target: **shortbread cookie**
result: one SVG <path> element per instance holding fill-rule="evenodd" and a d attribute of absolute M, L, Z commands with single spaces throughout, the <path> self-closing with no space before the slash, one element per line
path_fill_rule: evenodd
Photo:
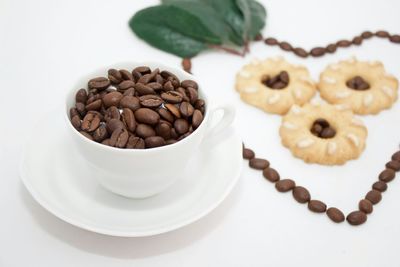
<path fill-rule="evenodd" d="M 389 109 L 397 99 L 398 95 L 398 80 L 393 76 L 386 73 L 383 64 L 377 61 L 371 62 L 367 62 L 359 61 L 352 57 L 350 60 L 344 61 L 334 64 L 329 65 L 321 74 L 318 86 L 322 98 L 332 104 L 340 104 L 348 107 L 358 114 L 375 114 L 384 109 Z"/>
<path fill-rule="evenodd" d="M 316 91 L 316 86 L 310 77 L 308 70 L 302 66 L 296 66 L 289 63 L 280 57 L 267 59 L 263 61 L 254 60 L 249 64 L 244 66 L 238 73 L 236 77 L 236 89 L 240 94 L 242 100 L 265 111 L 270 113 L 283 114 L 287 112 L 293 104 L 302 105 L 310 100 L 314 95 Z"/>
<path fill-rule="evenodd" d="M 326 165 L 340 165 L 351 159 L 358 158 L 365 147 L 365 143 L 367 135 L 367 130 L 362 121 L 355 117 L 352 111 L 348 110 L 344 110 L 333 105 L 327 104 L 313 103 L 315 104 L 306 104 L 302 107 L 294 105 L 288 113 L 283 117 L 280 129 L 280 134 L 283 145 L 289 148 L 294 156 L 300 158 L 309 163 L 316 163 Z"/>

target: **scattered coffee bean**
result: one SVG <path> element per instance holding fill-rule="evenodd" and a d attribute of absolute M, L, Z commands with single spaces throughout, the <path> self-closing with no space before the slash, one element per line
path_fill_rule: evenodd
<path fill-rule="evenodd" d="M 305 188 L 301 186 L 296 186 L 293 190 L 293 192 L 292 193 L 295 200 L 300 203 L 306 203 L 311 200 L 311 196 L 308 190 Z"/>
<path fill-rule="evenodd" d="M 371 203 L 375 205 L 376 204 L 380 202 L 382 198 L 381 192 L 376 190 L 372 190 L 370 191 L 366 194 L 365 199 L 369 200 Z"/>
<path fill-rule="evenodd" d="M 373 205 L 370 201 L 366 199 L 362 199 L 361 201 L 360 199 L 359 206 L 359 210 L 367 214 L 368 214 L 372 213 L 373 209 Z"/>
<path fill-rule="evenodd" d="M 350 224 L 355 226 L 358 225 L 365 223 L 367 220 L 367 216 L 364 212 L 360 211 L 354 211 L 349 214 L 348 214 L 347 218 L 346 218 L 349 223 Z"/>
<path fill-rule="evenodd" d="M 386 168 L 391 169 L 397 172 L 398 171 L 400 171 L 400 163 L 399 161 L 391 160 L 393 161 L 388 161 L 390 162 L 386 163 L 386 166 L 385 164 Z"/>
<path fill-rule="evenodd" d="M 361 36 L 357 36 L 353 38 L 352 43 L 356 45 L 361 45 L 361 44 L 363 40 L 363 38 Z"/>
<path fill-rule="evenodd" d="M 379 191 L 379 192 L 383 192 L 387 190 L 387 185 L 386 183 L 381 181 L 379 181 L 375 182 L 372 186 L 372 189 Z"/>
<path fill-rule="evenodd" d="M 352 43 L 350 41 L 346 40 L 341 40 L 339 41 L 335 44 L 339 47 L 349 47 Z"/>
<path fill-rule="evenodd" d="M 283 179 L 281 180 L 276 182 L 275 185 L 276 189 L 280 192 L 287 192 L 291 190 L 296 186 L 294 181 L 290 179 Z"/>
<path fill-rule="evenodd" d="M 292 49 L 292 47 L 289 43 L 285 42 L 281 42 L 279 45 L 282 50 L 287 51 L 291 51 Z"/>
<path fill-rule="evenodd" d="M 280 74 L 274 75 L 276 76 L 271 77 L 268 75 L 264 76 L 261 81 L 264 85 L 272 89 L 283 89 L 287 87 L 289 83 L 290 78 L 288 72 L 286 71 L 282 71 L 278 73 Z"/>
<path fill-rule="evenodd" d="M 254 169 L 263 170 L 269 167 L 269 161 L 264 159 L 258 158 L 254 158 L 249 161 L 249 166 Z"/>
<path fill-rule="evenodd" d="M 243 148 L 242 155 L 244 159 L 249 159 L 249 160 L 254 158 L 255 156 L 255 152 L 254 154 L 253 150 L 245 148 Z"/>
<path fill-rule="evenodd" d="M 265 42 L 265 44 L 273 46 L 271 45 L 277 45 L 280 43 L 274 38 L 266 38 L 264 42 Z"/>
<path fill-rule="evenodd" d="M 393 35 L 389 37 L 389 40 L 394 43 L 400 43 L 400 35 Z"/>
<path fill-rule="evenodd" d="M 361 37 L 365 39 L 369 39 L 369 38 L 373 37 L 373 33 L 369 31 L 366 31 L 362 33 L 361 36 Z"/>
<path fill-rule="evenodd" d="M 326 212 L 328 217 L 334 222 L 336 223 L 340 223 L 344 221 L 345 219 L 345 217 L 342 211 L 341 211 L 337 208 L 333 207 L 329 207 Z"/>
<path fill-rule="evenodd" d="M 389 38 L 390 36 L 390 35 L 387 31 L 379 30 L 381 31 L 378 31 L 374 34 L 378 37 L 383 38 Z"/>
<path fill-rule="evenodd" d="M 312 134 L 313 134 L 318 137 L 326 139 L 329 138 L 333 138 L 336 134 L 336 130 L 332 127 L 330 125 L 328 121 L 322 118 L 318 118 L 320 119 L 315 120 L 310 130 Z"/>
<path fill-rule="evenodd" d="M 191 66 L 192 68 L 191 59 L 189 58 L 184 58 L 182 61 L 182 67 L 186 72 L 191 73 Z"/>
<path fill-rule="evenodd" d="M 310 200 L 308 203 L 308 208 L 309 210 L 317 213 L 321 213 L 325 212 L 327 207 L 326 204 L 321 201 L 317 200 Z"/>
<path fill-rule="evenodd" d="M 394 153 L 391 158 L 393 159 L 391 160 L 399 161 L 400 163 L 400 151 L 398 151 Z"/>
<path fill-rule="evenodd" d="M 387 183 L 391 181 L 395 178 L 395 171 L 391 169 L 387 168 L 389 169 L 386 169 L 379 174 L 379 180 L 384 182 Z"/>
<path fill-rule="evenodd" d="M 321 47 L 318 47 L 314 48 L 310 50 L 310 54 L 314 57 L 320 57 L 324 55 L 326 51 L 325 48 Z"/>
<path fill-rule="evenodd" d="M 280 176 L 278 172 L 275 169 L 271 168 L 265 168 L 263 171 L 263 176 L 268 180 L 271 182 L 276 182 L 280 180 Z"/>
<path fill-rule="evenodd" d="M 302 48 L 298 48 L 300 47 L 293 49 L 293 51 L 297 56 L 305 58 L 309 56 L 307 55 L 309 55 L 307 51 Z"/>

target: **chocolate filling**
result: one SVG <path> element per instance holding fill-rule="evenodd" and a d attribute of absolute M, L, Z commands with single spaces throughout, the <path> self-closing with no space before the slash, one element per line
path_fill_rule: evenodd
<path fill-rule="evenodd" d="M 348 87 L 354 90 L 367 90 L 370 88 L 370 84 L 364 79 L 360 76 L 356 76 L 350 79 L 346 82 L 347 87 Z"/>
<path fill-rule="evenodd" d="M 322 118 L 318 118 L 320 119 L 316 119 L 312 125 L 311 130 L 310 128 L 311 133 L 318 137 L 326 139 L 331 138 L 333 138 L 336 134 L 336 130 L 332 127 L 330 125 L 328 121 Z"/>
<path fill-rule="evenodd" d="M 283 89 L 287 87 L 289 83 L 289 75 L 287 71 L 281 71 L 279 74 L 272 77 L 269 75 L 264 75 L 261 81 L 263 84 L 271 89 Z"/>

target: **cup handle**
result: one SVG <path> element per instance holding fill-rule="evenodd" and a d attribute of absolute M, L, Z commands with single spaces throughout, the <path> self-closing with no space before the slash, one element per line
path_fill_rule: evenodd
<path fill-rule="evenodd" d="M 232 104 L 224 103 L 220 103 L 222 104 L 218 104 L 210 110 L 210 117 L 208 123 L 210 124 L 213 120 L 215 112 L 221 110 L 223 111 L 223 115 L 221 119 L 212 127 L 208 126 L 209 128 L 207 129 L 206 136 L 207 138 L 204 139 L 212 138 L 220 133 L 225 129 L 233 122 L 235 115 L 235 109 Z"/>

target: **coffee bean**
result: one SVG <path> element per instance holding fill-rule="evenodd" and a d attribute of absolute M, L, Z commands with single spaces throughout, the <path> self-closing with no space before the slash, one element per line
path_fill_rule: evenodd
<path fill-rule="evenodd" d="M 88 94 L 88 98 L 86 102 L 86 106 L 87 105 L 94 102 L 95 101 L 101 98 L 100 95 L 101 94 L 91 92 L 91 93 Z"/>
<path fill-rule="evenodd" d="M 122 81 L 118 86 L 118 88 L 120 91 L 124 91 L 135 87 L 135 82 L 131 80 L 126 80 Z"/>
<path fill-rule="evenodd" d="M 84 118 L 81 125 L 81 129 L 84 131 L 88 132 L 92 132 L 98 128 L 100 124 L 100 117 L 92 113 L 88 113 Z"/>
<path fill-rule="evenodd" d="M 365 223 L 367 220 L 367 216 L 364 212 L 360 211 L 354 211 L 349 214 L 348 214 L 347 218 L 346 218 L 349 223 L 349 224 L 354 225 L 359 225 Z"/>
<path fill-rule="evenodd" d="M 189 129 L 189 125 L 187 121 L 188 120 L 182 119 L 176 119 L 174 123 L 174 127 L 176 131 L 179 135 L 185 134 Z"/>
<path fill-rule="evenodd" d="M 106 111 L 104 115 L 104 120 L 107 122 L 112 119 L 116 119 L 119 120 L 120 118 L 120 113 L 117 107 L 113 106 L 112 106 L 110 107 L 106 110 Z"/>
<path fill-rule="evenodd" d="M 133 79 L 135 82 L 139 80 L 141 76 L 142 77 L 143 75 L 141 73 L 134 70 L 133 70 L 131 74 L 133 78 Z"/>
<path fill-rule="evenodd" d="M 151 73 L 151 69 L 149 67 L 145 66 L 140 66 L 135 68 L 134 67 L 133 71 L 138 72 L 144 75 L 145 74 L 149 74 Z"/>
<path fill-rule="evenodd" d="M 179 87 L 176 89 L 174 90 L 182 95 L 182 100 L 188 102 L 190 101 L 186 93 L 186 91 L 183 87 Z"/>
<path fill-rule="evenodd" d="M 358 36 L 357 36 L 353 38 L 352 43 L 356 45 L 360 45 L 362 43 L 363 39 L 362 37 Z"/>
<path fill-rule="evenodd" d="M 290 51 L 292 50 L 292 46 L 287 42 L 281 42 L 279 45 L 282 50 L 286 51 Z"/>
<path fill-rule="evenodd" d="M 150 87 L 141 83 L 136 83 L 134 87 L 137 93 L 140 95 L 156 94 L 154 90 Z"/>
<path fill-rule="evenodd" d="M 174 90 L 174 87 L 171 81 L 167 81 L 163 86 L 163 89 L 166 91 L 170 91 Z"/>
<path fill-rule="evenodd" d="M 73 107 L 71 108 L 70 109 L 70 113 L 69 111 L 70 117 L 71 118 L 72 118 L 77 115 L 80 117 L 79 113 L 77 109 L 78 108 Z M 82 105 L 84 109 L 84 105 L 82 103 Z"/>
<path fill-rule="evenodd" d="M 75 105 L 76 111 L 79 113 L 80 117 L 84 117 L 86 114 L 86 108 L 84 104 L 79 102 L 78 101 Z"/>
<path fill-rule="evenodd" d="M 398 151 L 394 153 L 391 158 L 393 159 L 391 160 L 399 161 L 400 163 L 400 151 Z"/>
<path fill-rule="evenodd" d="M 79 116 L 80 115 L 76 115 L 72 117 L 71 122 L 74 128 L 78 130 L 80 129 L 81 125 L 81 120 Z"/>
<path fill-rule="evenodd" d="M 163 108 L 159 108 L 161 109 L 158 109 L 158 114 L 159 112 L 160 117 L 166 120 L 171 123 L 174 121 L 174 117 L 171 112 L 170 112 L 167 110 Z"/>
<path fill-rule="evenodd" d="M 90 80 L 89 80 L 88 84 L 88 88 L 91 89 L 103 90 L 107 88 L 110 84 L 110 82 L 107 78 L 103 77 L 96 77 L 98 78 L 94 78 Z"/>
<path fill-rule="evenodd" d="M 346 40 L 341 40 L 339 41 L 335 44 L 339 47 L 349 47 L 352 43 L 350 41 Z"/>
<path fill-rule="evenodd" d="M 87 93 L 86 89 L 83 89 L 83 88 L 79 90 L 78 91 L 76 94 L 75 98 L 76 102 L 85 103 L 86 103 L 87 99 Z"/>
<path fill-rule="evenodd" d="M 297 56 L 305 58 L 309 55 L 307 51 L 302 48 L 298 47 L 298 48 L 293 49 L 293 51 Z"/>
<path fill-rule="evenodd" d="M 362 199 L 361 201 L 360 199 L 359 206 L 359 210 L 367 214 L 368 214 L 372 213 L 373 209 L 373 206 L 371 202 L 370 201 L 366 199 Z"/>
<path fill-rule="evenodd" d="M 372 189 L 379 191 L 379 192 L 383 192 L 387 190 L 387 185 L 386 183 L 381 181 L 379 181 L 375 182 L 372 186 Z"/>
<path fill-rule="evenodd" d="M 277 182 L 276 182 L 275 186 L 277 190 L 277 191 L 282 192 L 287 192 L 291 190 L 295 187 L 295 182 L 293 180 L 289 179 L 283 179 Z"/>
<path fill-rule="evenodd" d="M 103 124 L 102 123 L 93 133 L 93 139 L 97 142 L 101 142 L 107 138 L 108 137 L 108 133 L 105 125 Z"/>
<path fill-rule="evenodd" d="M 161 96 L 162 99 L 169 103 L 175 104 L 180 103 L 182 102 L 183 98 L 182 94 L 176 91 L 167 91 L 169 92 L 162 93 Z"/>
<path fill-rule="evenodd" d="M 326 51 L 325 48 L 321 47 L 315 47 L 317 48 L 313 48 L 310 52 L 310 54 L 314 57 L 319 57 L 324 55 Z"/>
<path fill-rule="evenodd" d="M 383 38 L 389 38 L 390 36 L 390 35 L 387 31 L 379 30 L 381 31 L 378 31 L 374 34 L 378 37 Z"/>
<path fill-rule="evenodd" d="M 272 38 L 267 38 L 264 40 L 265 44 L 273 46 L 271 45 L 276 45 L 280 43 L 276 40 L 278 39 Z"/>
<path fill-rule="evenodd" d="M 337 223 L 343 222 L 345 220 L 345 216 L 344 216 L 343 212 L 338 209 L 334 207 L 329 207 L 326 212 L 328 217 L 334 222 Z"/>
<path fill-rule="evenodd" d="M 159 83 L 155 82 L 152 82 L 145 85 L 151 88 L 156 91 L 162 90 L 163 89 L 163 85 Z"/>
<path fill-rule="evenodd" d="M 128 89 L 123 92 L 123 96 L 134 96 L 135 94 L 135 90 L 134 88 L 130 88 Z"/>
<path fill-rule="evenodd" d="M 336 44 L 329 44 L 326 48 L 326 52 L 330 53 L 334 53 L 337 49 L 337 48 Z"/>
<path fill-rule="evenodd" d="M 108 79 L 109 79 L 111 83 L 115 84 L 119 84 L 122 80 L 122 76 L 120 72 L 121 71 L 119 71 L 115 69 L 109 69 L 108 72 Z"/>
<path fill-rule="evenodd" d="M 319 136 L 320 136 L 321 133 L 324 128 L 319 124 L 313 124 L 312 129 L 311 127 L 311 131 L 314 135 Z"/>
<path fill-rule="evenodd" d="M 391 169 L 387 168 L 389 169 L 386 169 L 379 174 L 379 180 L 383 181 L 383 182 L 387 183 L 391 181 L 395 178 L 395 171 Z"/>
<path fill-rule="evenodd" d="M 179 107 L 180 112 L 183 117 L 187 118 L 193 115 L 194 111 L 194 109 L 192 105 L 190 103 L 186 102 L 182 102 Z"/>
<path fill-rule="evenodd" d="M 127 70 L 123 69 L 118 70 L 120 71 L 121 76 L 123 80 L 129 80 L 133 81 L 134 80 L 134 76 L 133 78 L 132 73 Z"/>
<path fill-rule="evenodd" d="M 135 132 L 136 126 L 136 122 L 134 114 L 132 110 L 128 108 L 124 108 L 121 116 L 122 116 L 123 123 L 125 124 L 127 129 L 131 132 Z"/>
<path fill-rule="evenodd" d="M 140 103 L 143 107 L 152 108 L 156 108 L 160 106 L 163 102 L 163 101 L 159 96 L 155 95 L 146 95 L 139 98 L 140 102 Z"/>
<path fill-rule="evenodd" d="M 319 213 L 325 212 L 327 207 L 326 204 L 321 201 L 317 200 L 310 200 L 308 203 L 308 208 L 309 210 L 314 212 Z"/>
<path fill-rule="evenodd" d="M 126 129 L 121 128 L 117 128 L 112 134 L 110 138 L 109 144 L 114 147 L 123 148 L 125 147 L 128 141 L 129 137 L 129 135 Z"/>
<path fill-rule="evenodd" d="M 380 192 L 376 190 L 372 190 L 370 191 L 366 194 L 365 199 L 369 200 L 371 203 L 375 205 L 376 204 L 380 202 L 382 198 L 381 192 Z"/>
<path fill-rule="evenodd" d="M 104 140 L 100 143 L 104 145 L 110 146 L 110 142 L 109 144 L 110 140 L 109 138 L 108 138 Z"/>
<path fill-rule="evenodd" d="M 373 35 L 373 33 L 369 31 L 366 31 L 362 33 L 361 36 L 362 38 L 367 39 L 371 38 Z"/>
<path fill-rule="evenodd" d="M 165 145 L 165 141 L 162 137 L 158 136 L 153 136 L 151 137 L 147 137 L 145 140 L 144 139 L 146 148 L 151 148 L 163 146 Z"/>
<path fill-rule="evenodd" d="M 168 123 L 160 122 L 155 128 L 156 133 L 159 137 L 160 136 L 166 140 L 167 140 L 171 138 L 171 128 Z"/>
<path fill-rule="evenodd" d="M 254 158 L 255 156 L 255 154 L 253 150 L 245 148 L 243 148 L 242 155 L 244 159 L 249 159 L 249 160 Z"/>
<path fill-rule="evenodd" d="M 390 162 L 386 163 L 386 166 L 385 164 L 386 168 L 391 169 L 397 172 L 398 171 L 400 171 L 400 163 L 399 161 L 391 160 L 393 161 L 388 161 Z"/>
<path fill-rule="evenodd" d="M 199 126 L 203 120 L 203 115 L 200 111 L 196 109 L 193 114 L 192 121 L 192 125 L 195 129 L 199 127 Z"/>
<path fill-rule="evenodd" d="M 177 142 L 177 140 L 173 139 L 168 139 L 170 140 L 166 140 L 166 145 L 173 144 Z"/>
<path fill-rule="evenodd" d="M 268 160 L 263 159 L 259 158 L 254 158 L 249 161 L 249 166 L 254 169 L 263 170 L 269 167 L 270 164 Z"/>
<path fill-rule="evenodd" d="M 179 110 L 175 105 L 171 104 L 165 104 L 164 106 L 177 118 L 181 118 L 181 115 Z"/>
<path fill-rule="evenodd" d="M 311 196 L 308 190 L 305 188 L 301 186 L 296 186 L 293 190 L 292 194 L 296 201 L 300 203 L 306 203 L 311 200 Z"/>
<path fill-rule="evenodd" d="M 126 148 L 140 149 L 144 149 L 145 147 L 145 143 L 143 139 L 139 137 L 131 136 L 130 136 L 127 143 Z"/>
<path fill-rule="evenodd" d="M 111 106 L 118 106 L 123 96 L 120 92 L 115 91 L 107 94 L 103 97 L 103 103 L 106 108 L 110 107 Z"/>
<path fill-rule="evenodd" d="M 137 121 L 148 124 L 153 125 L 157 124 L 159 122 L 160 118 L 159 114 L 153 110 L 148 108 L 141 108 L 137 110 L 136 110 L 134 114 Z"/>
<path fill-rule="evenodd" d="M 197 83 L 195 81 L 191 80 L 184 80 L 181 82 L 181 86 L 186 89 L 190 88 L 189 87 L 193 88 L 197 90 L 199 88 Z"/>
<path fill-rule="evenodd" d="M 120 104 L 120 106 L 123 108 L 128 108 L 134 111 L 138 110 L 140 107 L 140 102 L 138 98 L 137 97 L 129 96 L 125 96 L 121 99 Z"/>
<path fill-rule="evenodd" d="M 389 40 L 394 43 L 400 43 L 400 35 L 393 35 L 389 37 Z"/>
<path fill-rule="evenodd" d="M 86 105 L 85 109 L 89 111 L 90 110 L 99 110 L 101 108 L 102 104 L 102 100 L 100 99 L 97 100 L 87 105 Z"/>
<path fill-rule="evenodd" d="M 87 138 L 91 140 L 93 140 L 93 137 L 88 133 L 84 131 L 79 131 L 79 133 L 80 133 Z"/>
<path fill-rule="evenodd" d="M 154 78 L 156 78 L 152 76 L 154 75 L 151 75 L 151 72 L 150 74 L 146 74 L 139 78 L 140 79 L 136 82 L 143 84 L 147 84 L 148 83 Z"/>
<path fill-rule="evenodd" d="M 181 65 L 182 63 L 182 67 L 186 72 L 191 73 L 192 64 L 191 63 L 191 59 L 189 58 L 183 58 Z"/>
<path fill-rule="evenodd" d="M 328 127 L 323 129 L 320 135 L 320 137 L 325 138 L 332 138 L 336 135 L 336 131 L 331 127 Z"/>
<path fill-rule="evenodd" d="M 155 130 L 153 128 L 146 124 L 138 124 L 136 128 L 136 133 L 139 137 L 146 138 L 151 136 L 155 136 L 156 134 Z"/>
<path fill-rule="evenodd" d="M 185 90 L 187 90 L 187 94 L 189 98 L 190 103 L 191 103 L 193 106 L 198 98 L 198 94 L 197 90 L 191 87 L 189 87 Z"/>
<path fill-rule="evenodd" d="M 271 168 L 264 168 L 263 172 L 263 176 L 268 180 L 271 182 L 276 182 L 280 180 L 280 176 L 278 172 L 275 169 Z M 269 166 L 269 163 L 268 164 Z"/>
<path fill-rule="evenodd" d="M 118 119 L 110 119 L 106 124 L 106 128 L 109 134 L 111 135 L 116 129 L 123 128 L 125 127 L 123 122 Z"/>

